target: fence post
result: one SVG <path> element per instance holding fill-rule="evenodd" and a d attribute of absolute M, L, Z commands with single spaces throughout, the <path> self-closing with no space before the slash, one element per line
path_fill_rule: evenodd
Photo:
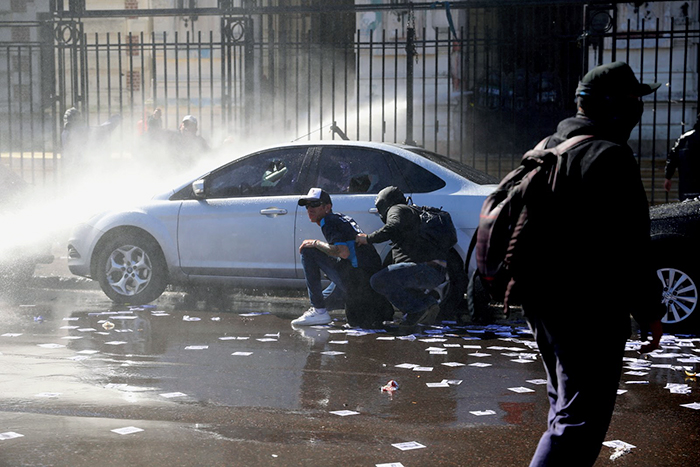
<path fill-rule="evenodd" d="M 406 75 L 406 139 L 404 144 L 416 146 L 416 143 L 413 138 L 413 118 L 414 114 L 413 81 L 413 58 L 415 55 L 415 29 L 412 27 L 407 27 L 407 37 L 406 50 L 407 54 Z"/>

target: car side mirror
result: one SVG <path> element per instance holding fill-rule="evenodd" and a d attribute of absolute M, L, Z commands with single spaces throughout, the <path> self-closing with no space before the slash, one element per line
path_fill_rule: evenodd
<path fill-rule="evenodd" d="M 198 198 L 204 198 L 205 196 L 205 180 L 203 179 L 198 179 L 192 183 L 192 189 L 195 197 Z"/>

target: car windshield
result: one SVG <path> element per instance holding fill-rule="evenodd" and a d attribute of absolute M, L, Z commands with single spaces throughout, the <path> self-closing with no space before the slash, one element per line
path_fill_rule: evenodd
<path fill-rule="evenodd" d="M 402 146 L 403 148 L 428 159 L 454 172 L 471 181 L 480 185 L 496 184 L 500 181 L 495 177 L 486 173 L 436 153 L 424 149 L 412 147 Z"/>

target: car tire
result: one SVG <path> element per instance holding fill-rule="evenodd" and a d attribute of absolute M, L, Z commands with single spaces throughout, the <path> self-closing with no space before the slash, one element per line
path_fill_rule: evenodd
<path fill-rule="evenodd" d="M 700 328 L 700 312 L 698 304 L 700 281 L 700 276 L 694 268 L 680 260 L 673 260 L 657 261 L 656 274 L 663 286 L 662 301 L 666 307 L 666 312 L 662 319 L 664 330 L 670 332 L 697 332 Z"/>
<path fill-rule="evenodd" d="M 106 242 L 99 251 L 96 260 L 96 272 L 97 278 L 104 293 L 112 300 L 117 303 L 139 305 L 151 302 L 158 298 L 164 291 L 168 281 L 166 263 L 162 252 L 156 241 L 144 234 L 131 233 L 123 236 L 118 236 Z"/>

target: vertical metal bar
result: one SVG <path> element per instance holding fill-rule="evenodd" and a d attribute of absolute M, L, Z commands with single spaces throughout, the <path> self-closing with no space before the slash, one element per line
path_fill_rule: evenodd
<path fill-rule="evenodd" d="M 198 117 L 203 123 L 202 106 L 202 49 L 201 30 L 199 30 L 197 38 L 197 59 L 198 75 L 197 79 L 198 85 Z M 211 140 L 212 125 L 211 122 L 206 127 L 209 133 L 209 140 Z M 200 125 L 200 135 L 205 127 L 204 125 Z"/>
<path fill-rule="evenodd" d="M 464 154 L 465 150 L 464 145 L 464 111 L 465 113 L 464 98 L 465 72 L 464 59 L 464 27 L 460 27 L 459 51 L 458 55 L 459 61 L 459 87 L 458 89 L 460 94 L 459 103 L 459 161 L 464 164 Z"/>
<path fill-rule="evenodd" d="M 337 42 L 332 42 L 331 52 L 332 56 L 331 57 L 331 121 L 333 125 L 336 125 L 336 56 L 338 55 Z M 331 139 L 335 140 L 335 132 L 331 132 Z"/>
<path fill-rule="evenodd" d="M 381 142 L 385 141 L 386 128 L 385 107 L 386 87 L 385 89 L 386 79 L 386 33 L 385 29 L 382 29 L 382 39 L 381 46 L 382 50 L 381 71 L 381 129 L 382 127 L 381 136 Z"/>
<path fill-rule="evenodd" d="M 9 160 L 8 162 L 11 170 L 13 167 L 13 133 L 12 129 L 13 125 L 13 119 L 14 113 L 12 107 L 12 76 L 9 70 L 12 70 L 11 63 L 11 54 L 12 50 L 10 46 L 7 46 L 6 51 L 6 69 L 8 70 L 7 83 L 8 120 L 8 125 L 10 130 L 8 133 L 8 150 Z"/>
<path fill-rule="evenodd" d="M 141 102 L 140 102 L 142 117 L 143 125 L 143 129 L 146 130 L 147 124 L 146 100 L 145 73 L 145 54 L 144 37 L 144 33 L 142 30 L 139 35 L 140 39 L 139 49 L 140 53 L 140 88 Z M 124 127 L 120 125 L 122 128 Z"/>
<path fill-rule="evenodd" d="M 682 96 L 683 96 L 681 106 L 681 135 L 685 132 L 686 103 L 686 98 L 688 70 L 688 50 L 690 41 L 689 30 L 689 18 L 686 16 L 685 21 L 684 62 L 683 66 L 682 89 L 683 89 Z M 700 50 L 699 48 L 696 64 L 700 64 Z M 669 89 L 669 102 L 671 98 Z"/>
<path fill-rule="evenodd" d="M 251 18 L 247 18 L 244 39 L 244 53 L 242 58 L 244 67 L 245 84 L 243 85 L 245 101 L 244 111 L 245 119 L 245 127 L 246 131 L 251 131 L 253 123 L 253 117 L 254 103 L 256 88 L 255 71 L 254 67 L 255 63 L 254 44 L 254 24 Z"/>
<path fill-rule="evenodd" d="M 134 37 L 130 31 L 127 37 L 128 38 L 126 48 L 128 55 L 128 82 L 129 90 L 128 88 L 129 98 L 129 111 L 132 122 L 134 119 L 134 62 L 133 58 L 134 56 L 133 52 L 134 48 Z"/>
<path fill-rule="evenodd" d="M 98 33 L 95 33 L 95 61 L 96 77 L 95 81 L 96 97 L 96 104 L 98 111 L 101 107 L 101 97 L 100 74 L 100 61 L 99 54 L 100 46 Z"/>
<path fill-rule="evenodd" d="M 407 62 L 406 67 L 406 137 L 405 144 L 412 145 L 418 144 L 414 141 L 413 134 L 413 75 L 414 71 L 413 62 L 413 58 L 415 54 L 415 46 L 414 42 L 415 38 L 415 29 L 410 26 L 407 30 L 406 55 Z"/>
<path fill-rule="evenodd" d="M 434 28 L 435 36 L 434 69 L 434 135 L 433 148 L 434 152 L 438 152 L 438 143 L 439 121 L 438 117 L 439 115 L 439 106 L 438 108 L 439 94 L 438 80 L 439 74 L 439 28 Z"/>
<path fill-rule="evenodd" d="M 613 13 L 612 24 L 612 34 L 611 38 L 612 42 L 611 53 L 611 62 L 615 62 L 617 59 L 617 46 L 616 42 L 617 36 L 617 28 L 618 14 L 617 6 L 613 5 L 612 9 Z"/>
<path fill-rule="evenodd" d="M 644 69 L 644 56 L 645 58 L 643 43 L 644 45 L 645 31 L 645 27 L 646 21 L 643 17 L 642 22 L 641 34 L 640 38 L 641 44 L 640 49 L 640 73 L 643 77 Z M 637 155 L 637 162 L 641 167 L 641 159 L 642 137 L 642 127 L 641 122 L 637 126 L 638 130 Z"/>
<path fill-rule="evenodd" d="M 159 106 L 157 88 L 157 55 L 155 39 L 155 31 L 151 31 L 151 95 L 154 109 Z"/>
<path fill-rule="evenodd" d="M 298 138 L 300 132 L 299 123 L 300 123 L 299 112 L 299 106 L 300 104 L 299 99 L 300 85 L 299 81 L 300 73 L 300 53 L 302 48 L 300 31 L 297 29 L 296 34 L 295 66 L 295 72 L 294 76 L 297 77 L 294 79 L 295 91 L 295 134 Z"/>
<path fill-rule="evenodd" d="M 28 50 L 29 59 L 28 60 L 28 66 L 29 82 L 28 86 L 29 102 L 29 123 L 30 127 L 29 130 L 30 146 L 29 150 L 30 154 L 31 170 L 31 178 L 32 184 L 36 184 L 35 177 L 35 150 L 34 143 L 35 139 L 34 116 L 34 89 L 32 76 L 34 76 L 33 69 L 34 54 L 32 45 L 29 45 Z"/>
<path fill-rule="evenodd" d="M 398 70 L 398 59 L 399 55 L 398 48 L 398 29 L 395 29 L 394 36 L 394 103 L 394 135 L 393 142 L 396 143 L 398 142 L 398 98 L 399 100 L 398 91 L 398 83 L 399 79 Z"/>
<path fill-rule="evenodd" d="M 472 30 L 473 55 L 472 59 L 473 65 L 473 72 L 472 74 L 474 82 L 474 87 L 477 93 L 479 92 L 478 88 L 477 77 L 477 67 L 478 47 L 476 37 L 476 26 L 475 24 Z M 471 121 L 472 133 L 472 158 L 473 160 L 472 165 L 476 167 L 476 155 L 477 149 L 476 136 L 476 122 L 475 113 L 472 108 L 472 117 Z M 485 173 L 487 171 L 485 167 L 484 169 Z M 476 95 L 473 99 L 478 97 Z"/>
<path fill-rule="evenodd" d="M 426 99 L 427 91 L 426 93 L 427 81 L 427 61 L 426 57 L 428 56 L 427 50 L 426 29 L 427 28 L 423 27 L 422 34 L 423 39 L 422 42 L 422 54 L 423 58 L 421 66 L 422 66 L 422 97 L 421 114 L 422 118 L 421 133 L 421 143 L 425 148 L 426 144 L 426 112 L 427 106 Z"/>
<path fill-rule="evenodd" d="M 344 116 L 343 114 L 344 124 L 343 129 L 347 136 L 348 130 L 348 124 L 349 120 L 348 109 L 349 101 L 348 97 L 349 91 L 349 71 L 348 69 L 350 60 L 348 58 L 350 48 L 351 46 L 354 53 L 356 45 L 355 46 L 356 42 L 353 42 L 352 46 L 349 44 L 344 44 L 344 97 L 345 95 L 344 104 Z"/>
<path fill-rule="evenodd" d="M 178 31 L 176 31 L 174 37 L 175 37 L 174 44 L 174 65 L 175 83 L 174 81 L 175 89 L 175 94 L 176 116 L 176 125 L 179 127 L 181 120 L 180 112 L 179 85 L 179 55 L 178 53 L 180 44 Z"/>
<path fill-rule="evenodd" d="M 306 108 L 307 118 L 307 140 L 311 138 L 311 115 L 312 111 L 311 104 L 311 100 L 312 64 L 312 34 L 309 28 L 306 33 L 306 49 L 307 63 L 306 78 L 307 82 L 306 97 L 307 104 Z"/>
<path fill-rule="evenodd" d="M 192 39 L 193 39 L 190 34 L 190 31 L 186 31 L 185 61 L 186 83 L 185 89 L 187 102 L 186 106 L 187 110 L 187 115 L 191 114 L 191 64 L 190 55 L 191 47 L 190 47 Z"/>
<path fill-rule="evenodd" d="M 163 111 L 164 117 L 164 128 L 169 128 L 169 102 L 168 100 L 169 94 L 168 90 L 169 86 L 168 80 L 167 51 L 167 38 L 165 30 L 163 33 L 163 70 L 164 78 L 163 76 L 164 92 L 164 107 Z"/>
<path fill-rule="evenodd" d="M 210 113 L 210 122 L 213 127 L 215 119 L 214 108 L 215 103 L 214 94 L 214 52 L 213 31 L 209 30 L 209 91 Z M 222 128 L 222 138 L 227 138 L 227 132 Z"/>
<path fill-rule="evenodd" d="M 627 29 L 626 33 L 627 39 L 627 45 L 625 62 L 629 63 L 630 59 L 631 39 L 631 19 L 628 18 L 627 23 Z"/>
<path fill-rule="evenodd" d="M 319 97 L 319 108 L 318 112 L 319 124 L 319 139 L 323 139 L 323 132 L 322 130 L 324 126 L 323 117 L 323 102 L 324 98 L 323 93 L 323 80 L 324 72 L 323 65 L 325 61 L 323 54 L 324 54 L 323 47 L 319 44 L 317 45 L 318 63 L 318 75 Z"/>
<path fill-rule="evenodd" d="M 373 90 L 372 86 L 373 84 L 373 35 L 374 30 L 370 30 L 369 35 L 368 55 L 369 59 L 368 88 L 368 106 L 369 128 L 368 141 L 372 141 L 372 112 Z"/>
<path fill-rule="evenodd" d="M 656 156 L 656 133 L 657 111 L 657 94 L 653 92 L 652 132 L 651 151 L 651 194 L 650 201 L 651 205 L 654 205 L 655 191 L 655 169 L 654 171 Z M 656 20 L 655 43 L 654 82 L 657 82 L 658 78 L 659 49 L 660 25 L 660 20 L 657 16 Z M 644 41 L 642 38 L 642 48 Z"/>
<path fill-rule="evenodd" d="M 18 148 L 19 152 L 20 173 L 22 174 L 22 178 L 24 178 L 24 158 L 23 135 L 23 121 L 24 111 L 22 86 L 23 82 L 22 77 L 22 48 L 18 44 L 17 49 L 17 92 L 19 116 L 18 120 L 19 134 Z M 10 69 L 8 69 L 8 74 L 10 73 Z"/>
<path fill-rule="evenodd" d="M 358 28 L 357 32 L 358 42 L 356 64 L 356 70 L 355 74 L 356 84 L 356 140 L 360 140 L 360 109 L 361 105 L 360 96 L 360 88 L 361 66 L 361 53 L 362 47 L 360 31 Z"/>
<path fill-rule="evenodd" d="M 446 107 L 446 118 L 447 122 L 446 127 L 446 146 L 445 155 L 452 158 L 451 151 L 451 93 L 452 59 L 452 39 L 451 32 L 448 27 L 447 33 L 448 37 L 446 44 L 447 72 L 446 81 L 446 96 L 447 100 Z"/>

